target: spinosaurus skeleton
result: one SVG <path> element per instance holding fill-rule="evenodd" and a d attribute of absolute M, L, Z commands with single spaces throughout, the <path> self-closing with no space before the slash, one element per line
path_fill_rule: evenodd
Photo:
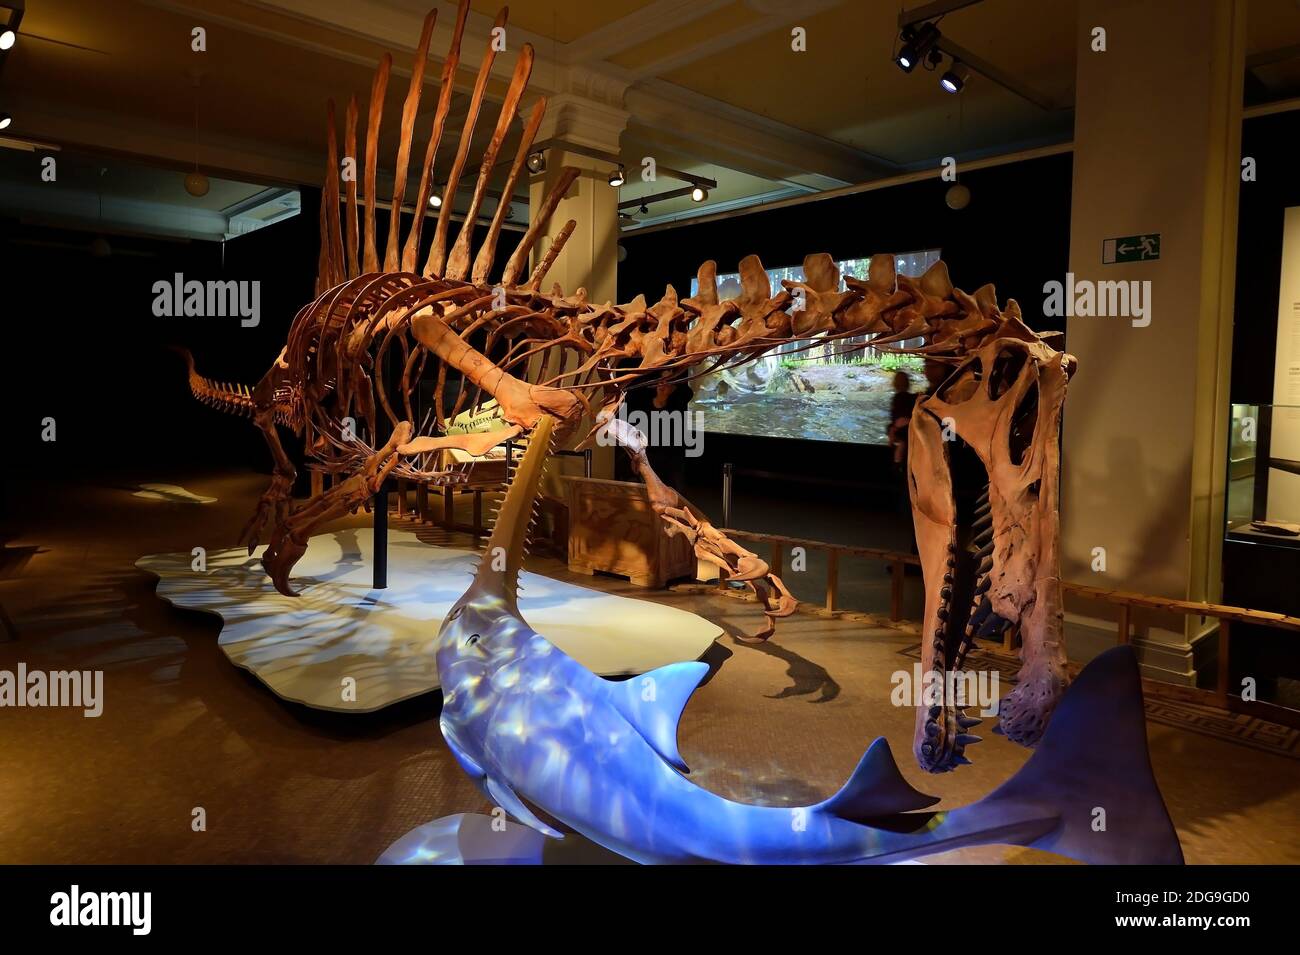
<path fill-rule="evenodd" d="M 1018 625 L 1023 640 L 1021 681 L 1002 705 L 1001 731 L 1026 746 L 1036 743 L 1066 685 L 1061 629 L 1056 502 L 1059 416 L 1074 359 L 1052 349 L 1024 324 L 1015 301 L 1000 310 L 991 284 L 970 295 L 954 287 L 941 261 L 916 280 L 896 273 L 893 255 L 872 256 L 867 278 L 843 277 L 828 253 L 806 256 L 803 281 L 783 280 L 775 295 L 756 255 L 740 261 L 740 295 L 720 301 L 714 261 L 699 266 L 697 294 L 681 301 L 671 286 L 654 306 L 640 296 L 624 305 L 590 303 L 584 290 L 542 292 L 542 282 L 576 226 L 571 219 L 558 231 L 524 283 L 524 265 L 579 171 L 568 166 L 560 171 L 495 284 L 488 281 L 509 202 L 499 201 L 482 245 L 471 261 L 471 237 L 501 147 L 518 113 L 534 60 L 531 46 L 522 46 L 458 236 L 448 249 L 451 212 L 496 54 L 491 42 L 479 69 L 424 266 L 416 271 L 432 173 L 450 104 L 469 4 L 461 0 L 443 68 L 437 108 L 420 170 L 412 224 L 401 242 L 401 209 L 436 9 L 425 20 L 402 113 L 386 250 L 381 264 L 377 249 L 375 207 L 379 133 L 392 56 L 384 55 L 373 81 L 365 136 L 364 197 L 360 222 L 355 175 L 341 197 L 334 103 L 328 103 L 328 169 L 322 196 L 317 298 L 297 312 L 280 355 L 254 388 L 203 378 L 186 352 L 192 393 L 207 405 L 253 418 L 274 457 L 274 477 L 240 536 L 251 555 L 269 522 L 272 526 L 262 562 L 277 590 L 293 596 L 289 576 L 316 527 L 365 505 L 390 476 L 442 487 L 467 480 L 466 466 L 445 463 L 450 448 L 480 456 L 509 441 L 525 441 L 544 417 L 558 447 L 590 424 L 584 445 L 605 429 L 628 453 L 669 533 L 685 534 L 697 556 L 754 591 L 768 619 L 753 641 L 766 639 L 798 603 L 768 564 L 727 538 L 705 515 L 654 475 L 639 436 L 615 414 L 631 388 L 655 387 L 660 404 L 678 383 L 746 364 L 781 344 L 912 353 L 957 366 L 939 390 L 914 406 L 909 455 L 909 484 L 926 586 L 924 669 L 943 674 L 960 669 L 975 641 Z M 937 773 L 962 765 L 975 721 L 957 698 L 919 709 L 914 748 L 921 767 Z M 296 472 L 276 428 L 285 427 L 303 440 L 307 452 L 337 483 L 299 505 L 290 500 Z M 975 452 L 989 478 L 971 507 L 954 484 L 952 465 L 959 449 Z M 538 98 L 530 113 L 500 194 L 511 196 L 545 112 L 545 98 Z M 448 424 L 465 410 L 476 412 L 495 400 L 502 428 L 467 434 L 448 434 Z M 354 95 L 346 112 L 343 153 L 356 157 L 358 108 Z M 432 406 L 418 426 L 413 403 L 422 383 L 432 384 Z M 390 352 L 401 371 L 392 385 L 384 379 Z M 448 409 L 453 372 L 460 380 Z"/>

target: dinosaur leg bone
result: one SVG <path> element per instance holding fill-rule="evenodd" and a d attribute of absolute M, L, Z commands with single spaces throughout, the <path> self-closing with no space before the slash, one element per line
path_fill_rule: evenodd
<path fill-rule="evenodd" d="M 271 517 L 278 526 L 288 516 L 292 491 L 297 472 L 282 445 L 275 423 L 274 397 L 276 388 L 283 373 L 277 362 L 254 390 L 254 397 L 257 403 L 254 422 L 263 435 L 274 462 L 273 480 L 260 498 L 254 513 L 241 531 L 239 543 L 247 547 L 247 551 L 250 556 L 259 542 L 262 530 Z"/>
<path fill-rule="evenodd" d="M 616 437 L 645 483 L 653 510 L 665 524 L 667 534 L 682 534 L 692 545 L 696 557 L 714 565 L 726 579 L 743 581 L 760 600 L 767 621 L 764 629 L 753 635 L 741 638 L 744 642 L 759 643 L 768 639 L 775 631 L 777 618 L 792 615 L 798 602 L 766 562 L 734 542 L 709 522 L 703 514 L 676 491 L 664 484 L 651 467 L 645 452 L 646 436 L 621 419 L 609 416 L 604 424 Z"/>
<path fill-rule="evenodd" d="M 293 567 L 305 552 L 311 535 L 321 524 L 354 510 L 376 494 L 399 460 L 397 448 L 410 440 L 412 429 L 410 422 L 403 421 L 399 424 L 386 444 L 367 458 L 360 469 L 340 483 L 305 503 L 277 524 L 262 561 L 277 591 L 287 596 L 298 596 L 290 587 L 289 575 Z"/>

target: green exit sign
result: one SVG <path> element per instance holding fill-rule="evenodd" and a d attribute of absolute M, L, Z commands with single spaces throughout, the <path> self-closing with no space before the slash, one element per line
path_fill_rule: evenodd
<path fill-rule="evenodd" d="M 1160 234 L 1156 233 L 1112 238 L 1103 240 L 1102 264 L 1110 264 L 1160 259 Z"/>

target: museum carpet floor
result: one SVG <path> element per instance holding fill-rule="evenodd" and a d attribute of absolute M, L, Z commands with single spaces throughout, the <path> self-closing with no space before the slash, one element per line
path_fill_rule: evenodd
<path fill-rule="evenodd" d="M 282 702 L 218 651 L 216 617 L 173 609 L 154 595 L 155 579 L 132 566 L 141 554 L 229 546 L 265 479 L 244 473 L 229 476 L 152 474 L 134 480 L 11 490 L 24 507 L 0 554 L 0 600 L 18 639 L 0 639 L 0 668 L 97 669 L 105 671 L 104 714 L 91 720 L 68 708 L 17 708 L 0 712 L 0 863 L 369 863 L 405 831 L 441 815 L 490 808 L 444 747 L 437 728 L 438 696 L 429 694 L 372 714 L 329 714 Z M 741 645 L 731 634 L 758 626 L 755 605 L 710 594 L 644 592 L 617 578 L 571 576 L 559 560 L 539 557 L 528 565 L 538 573 L 687 609 L 727 630 L 706 658 L 716 669 L 689 704 L 681 724 L 680 747 L 697 783 L 735 799 L 794 806 L 820 800 L 840 786 L 874 736 L 886 735 L 911 783 L 943 798 L 940 808 L 960 806 L 991 791 L 1025 761 L 1027 753 L 981 727 L 972 765 L 955 774 L 928 777 L 910 761 L 912 711 L 890 705 L 891 674 L 911 667 L 916 638 L 902 631 L 798 613 L 764 646 Z M 1190 863 L 1300 863 L 1300 763 L 1292 730 L 1234 729 L 1213 713 L 1169 713 L 1149 707 L 1149 737 L 1155 770 Z M 1056 857 L 1023 849 L 984 847 L 930 857 L 926 862 L 1058 862 Z M 133 496 L 143 481 L 166 481 L 216 502 Z M 428 542 L 469 539 L 424 529 Z M 206 831 L 191 825 L 201 808 Z"/>

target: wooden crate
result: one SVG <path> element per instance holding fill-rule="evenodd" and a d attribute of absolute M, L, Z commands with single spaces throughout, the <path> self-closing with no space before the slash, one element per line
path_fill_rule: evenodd
<path fill-rule="evenodd" d="M 644 484 L 580 477 L 567 477 L 565 483 L 569 515 L 568 566 L 574 572 L 591 575 L 599 571 L 625 576 L 639 586 L 661 588 L 670 580 L 695 576 L 696 565 L 693 550 L 683 536 L 668 536 L 661 520 L 653 513 Z"/>

